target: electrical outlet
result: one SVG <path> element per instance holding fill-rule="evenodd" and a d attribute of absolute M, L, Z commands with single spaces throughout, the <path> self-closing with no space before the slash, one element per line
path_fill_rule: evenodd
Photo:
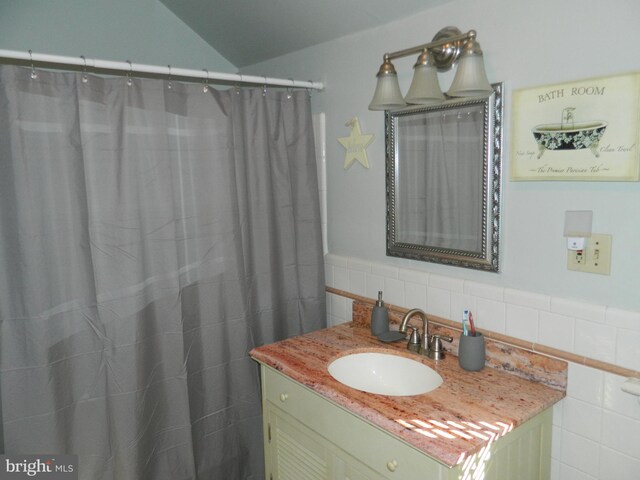
<path fill-rule="evenodd" d="M 595 273 L 605 275 L 610 275 L 612 239 L 612 236 L 607 234 L 592 234 L 587 240 L 586 247 L 582 250 L 573 251 L 569 249 L 567 260 L 567 269 L 572 270 L 589 273 Z"/>

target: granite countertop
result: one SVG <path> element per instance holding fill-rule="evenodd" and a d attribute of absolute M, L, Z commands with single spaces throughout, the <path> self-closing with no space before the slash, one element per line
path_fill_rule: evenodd
<path fill-rule="evenodd" d="M 456 466 L 491 442 L 553 405 L 565 396 L 564 388 L 553 388 L 541 382 L 528 379 L 526 373 L 520 376 L 507 371 L 518 367 L 502 369 L 486 367 L 478 372 L 467 372 L 459 367 L 457 357 L 451 354 L 437 362 L 407 351 L 405 342 L 382 343 L 370 334 L 369 328 L 352 322 L 253 349 L 250 354 L 256 361 L 273 368 L 329 400 L 404 441 L 448 467 Z M 327 371 L 328 364 L 335 359 L 349 353 L 380 350 L 408 357 L 428 365 L 440 374 L 444 381 L 442 386 L 425 394 L 403 397 L 372 394 L 350 388 L 335 380 Z"/>

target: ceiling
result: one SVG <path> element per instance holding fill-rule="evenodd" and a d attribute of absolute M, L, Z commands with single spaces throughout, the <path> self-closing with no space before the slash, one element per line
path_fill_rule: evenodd
<path fill-rule="evenodd" d="M 393 21 L 451 0 L 159 0 L 219 53 L 238 68 L 257 63 L 314 45 Z"/>

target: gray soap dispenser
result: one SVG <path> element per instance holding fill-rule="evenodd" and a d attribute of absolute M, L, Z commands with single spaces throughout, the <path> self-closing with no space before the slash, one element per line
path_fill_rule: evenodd
<path fill-rule="evenodd" d="M 378 299 L 375 305 L 372 310 L 371 319 L 371 333 L 376 336 L 377 336 L 385 332 L 389 331 L 389 321 L 388 310 L 385 305 L 382 299 L 382 291 L 378 291 Z"/>

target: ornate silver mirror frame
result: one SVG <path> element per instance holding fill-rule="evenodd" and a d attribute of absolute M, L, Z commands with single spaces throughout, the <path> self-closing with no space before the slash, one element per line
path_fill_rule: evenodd
<path fill-rule="evenodd" d="M 487 97 L 448 100 L 436 106 L 421 106 L 386 112 L 385 121 L 386 153 L 387 223 L 387 255 L 494 272 L 499 272 L 499 253 L 503 112 L 502 83 L 493 84 L 494 92 Z"/>

